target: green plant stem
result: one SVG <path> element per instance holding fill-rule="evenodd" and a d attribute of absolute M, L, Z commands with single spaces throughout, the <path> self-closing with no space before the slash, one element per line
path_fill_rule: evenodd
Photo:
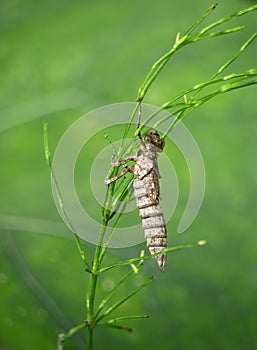
<path fill-rule="evenodd" d="M 97 282 L 97 275 L 96 275 L 92 273 L 91 276 L 89 290 L 87 307 L 88 311 L 87 322 L 87 328 L 86 341 L 87 349 L 90 350 L 92 349 L 93 340 L 94 320 L 94 316 L 93 318 L 94 312 L 94 304 L 95 294 Z"/>
<path fill-rule="evenodd" d="M 97 279 L 98 275 L 92 272 L 91 275 L 90 281 L 89 290 L 87 301 L 87 322 L 86 327 L 87 325 L 86 341 L 87 349 L 90 350 L 92 349 L 93 340 L 94 322 L 94 304 L 96 289 L 97 283 Z"/>
<path fill-rule="evenodd" d="M 82 259 L 86 265 L 86 269 L 89 273 L 89 286 L 87 296 L 87 321 L 71 329 L 66 335 L 60 334 L 58 348 L 63 349 L 64 341 L 86 326 L 86 340 L 87 350 L 92 350 L 94 330 L 96 326 L 120 329 L 131 331 L 130 327 L 115 324 L 128 319 L 144 318 L 148 316 L 127 316 L 114 318 L 105 322 L 98 322 L 107 318 L 110 314 L 153 281 L 153 277 L 149 278 L 129 294 L 110 306 L 108 304 L 112 296 L 125 281 L 137 271 L 145 259 L 151 259 L 159 254 L 168 253 L 182 249 L 205 245 L 205 241 L 168 248 L 159 253 L 118 262 L 108 266 L 102 267 L 103 260 L 114 231 L 118 224 L 129 197 L 129 181 L 125 183 L 113 183 L 107 187 L 105 199 L 102 208 L 102 217 L 103 221 L 94 255 L 92 266 L 87 260 L 80 240 L 66 212 L 58 182 L 52 167 L 47 134 L 47 123 L 44 123 L 44 137 L 45 155 L 56 189 L 59 206 L 73 234 Z M 152 120 L 160 111 L 173 108 L 176 117 L 169 127 L 164 136 L 181 120 L 187 115 L 200 106 L 214 97 L 233 90 L 252 85 L 257 83 L 256 77 L 257 72 L 253 70 L 243 73 L 219 77 L 224 70 L 233 63 L 254 40 L 257 36 L 256 32 L 240 49 L 233 57 L 222 66 L 217 71 L 210 79 L 180 93 L 151 115 L 147 120 Z M 141 103 L 150 88 L 173 55 L 181 48 L 205 38 L 225 35 L 242 30 L 244 26 L 239 26 L 234 28 L 208 33 L 212 29 L 232 19 L 253 11 L 257 10 L 257 5 L 230 15 L 204 28 L 197 33 L 193 34 L 196 28 L 209 16 L 216 6 L 216 4 L 210 7 L 182 36 L 177 35 L 174 45 L 161 57 L 155 62 L 143 80 L 138 92 L 137 99 L 124 132 L 120 149 L 115 155 L 121 157 L 131 127 L 137 113 L 141 113 Z M 121 278 L 103 300 L 97 308 L 95 304 L 98 279 L 101 273 L 122 265 L 131 265 L 131 270 Z M 198 98 L 203 89 L 224 81 L 226 83 L 210 93 Z M 107 230 L 109 221 L 116 215 L 116 219 L 111 230 Z M 159 118 L 154 128 L 171 116 Z M 135 137 L 140 133 L 144 125 L 140 126 L 135 133 Z M 118 167 L 113 169 L 111 175 L 113 176 L 119 171 Z M 190 92 L 194 94 L 188 100 L 187 96 Z M 179 100 L 186 95 L 184 102 Z"/>
<path fill-rule="evenodd" d="M 223 31 L 219 31 L 210 33 L 206 33 L 214 28 L 235 18 L 257 10 L 257 4 L 247 9 L 238 12 L 223 18 L 202 29 L 201 31 L 191 36 L 190 35 L 210 14 L 216 7 L 216 4 L 214 4 L 206 11 L 198 21 L 194 23 L 191 27 L 182 37 L 178 34 L 174 44 L 172 48 L 158 60 L 154 64 L 146 75 L 139 89 L 138 94 L 137 101 L 142 102 L 148 90 L 151 86 L 167 63 L 176 52 L 183 47 L 187 45 L 208 37 L 215 37 L 230 34 L 244 29 L 244 26 L 239 26 L 231 29 L 227 29 Z"/>
<path fill-rule="evenodd" d="M 112 289 L 103 299 L 99 306 L 97 311 L 95 315 L 95 318 L 98 317 L 99 314 L 110 299 L 119 287 L 120 286 L 133 274 L 135 273 L 133 269 L 131 268 L 128 273 L 123 276 L 121 280 L 116 283 L 116 284 Z M 140 261 L 137 265 L 137 269 L 139 269 L 142 265 L 142 261 Z"/>
<path fill-rule="evenodd" d="M 129 122 L 126 127 L 123 135 L 121 147 L 123 146 L 123 143 L 125 139 L 126 139 L 132 123 L 135 116 L 140 106 L 140 101 L 137 101 L 137 102 L 130 116 L 129 121 Z"/>
<path fill-rule="evenodd" d="M 111 231 L 110 232 L 101 250 L 101 252 L 99 258 L 99 263 L 101 264 L 106 253 L 110 242 L 115 231 L 115 228 L 117 225 L 127 204 L 128 199 L 127 201 L 123 200 L 122 205 L 121 203 L 121 208 L 120 212 L 117 216 Z M 110 219 L 112 216 L 113 215 L 110 215 Z M 129 197 L 128 200 L 130 197 L 129 195 Z"/>
<path fill-rule="evenodd" d="M 225 17 L 217 21 L 206 27 L 202 30 L 201 30 L 200 34 L 201 34 L 205 33 L 211 29 L 229 21 L 233 19 L 234 18 L 239 17 L 246 14 L 254 11 L 257 10 L 257 5 L 255 5 L 243 10 L 241 10 L 231 15 Z"/>
<path fill-rule="evenodd" d="M 74 334 L 83 329 L 85 329 L 85 322 L 83 323 L 78 325 L 68 331 L 69 332 L 65 334 L 65 339 L 71 338 Z"/>
<path fill-rule="evenodd" d="M 164 55 L 158 60 L 154 64 L 146 75 L 140 87 L 138 92 L 138 96 L 137 100 L 142 102 L 148 90 L 167 63 L 170 59 L 175 53 L 175 52 L 181 48 L 185 45 L 190 43 L 188 40 L 189 35 L 201 24 L 216 7 L 216 4 L 210 7 L 200 18 L 200 19 L 191 26 L 185 34 L 181 38 L 179 32 L 176 38 L 175 42 L 172 48 Z"/>
<path fill-rule="evenodd" d="M 124 320 L 139 319 L 144 319 L 149 318 L 149 315 L 138 315 L 134 316 L 126 316 L 120 317 L 113 319 L 109 320 L 107 323 L 111 324 L 119 322 L 123 322 Z"/>
<path fill-rule="evenodd" d="M 62 195 L 60 190 L 56 176 L 52 166 L 51 154 L 50 152 L 48 138 L 48 125 L 46 121 L 44 121 L 43 126 L 44 147 L 45 157 L 48 166 L 54 183 L 56 187 L 56 191 L 59 204 L 59 205 L 66 220 L 73 235 L 78 249 L 80 254 L 80 256 L 88 269 L 89 265 L 87 261 L 85 253 L 83 249 L 82 244 L 73 226 L 65 209 L 65 207 L 63 203 Z"/>
<path fill-rule="evenodd" d="M 132 292 L 113 305 L 97 318 L 97 322 L 98 322 L 106 317 L 121 305 L 136 294 L 153 281 L 154 277 L 152 276 L 149 278 L 144 282 L 137 288 L 132 291 L 134 292 Z"/>
<path fill-rule="evenodd" d="M 134 264 L 134 263 L 148 259 L 151 259 L 156 256 L 162 254 L 173 252 L 179 250 L 197 247 L 200 247 L 206 244 L 206 242 L 205 240 L 201 240 L 195 243 L 191 243 L 177 246 L 172 246 L 174 247 L 167 248 L 161 252 L 153 254 L 130 259 L 118 262 L 114 264 L 104 267 L 99 270 L 99 273 L 102 273 L 111 269 L 115 268 L 119 266 L 128 265 Z"/>
<path fill-rule="evenodd" d="M 107 226 L 103 224 L 100 232 L 97 246 L 96 246 L 94 258 L 92 269 L 90 274 L 90 278 L 89 291 L 87 297 L 87 333 L 86 338 L 87 350 L 91 350 L 92 349 L 93 339 L 93 333 L 95 326 L 94 307 L 96 290 L 99 272 L 100 265 L 101 263 L 100 258 L 102 246 L 102 244 L 106 231 Z"/>
<path fill-rule="evenodd" d="M 107 327 L 116 329 L 120 330 L 124 330 L 130 332 L 132 332 L 132 328 L 130 327 L 123 326 L 110 323 L 99 323 L 98 326 L 103 327 Z"/>

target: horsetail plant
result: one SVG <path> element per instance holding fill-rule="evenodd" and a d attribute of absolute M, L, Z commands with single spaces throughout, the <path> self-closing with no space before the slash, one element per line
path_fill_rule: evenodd
<path fill-rule="evenodd" d="M 145 259 L 150 259 L 157 256 L 157 261 L 161 261 L 160 256 L 182 249 L 205 245 L 204 240 L 195 243 L 170 247 L 163 246 L 161 250 L 152 251 L 152 255 L 145 255 L 143 250 L 138 257 L 116 262 L 110 265 L 104 265 L 104 259 L 108 250 L 108 246 L 118 224 L 126 205 L 130 199 L 132 178 L 124 179 L 119 182 L 107 180 L 106 192 L 102 207 L 102 224 L 94 254 L 93 263 L 89 262 L 81 241 L 70 221 L 63 204 L 62 196 L 52 166 L 48 142 L 47 122 L 44 122 L 44 141 L 45 155 L 57 192 L 60 207 L 64 216 L 69 224 L 90 281 L 87 296 L 86 308 L 87 312 L 86 320 L 65 333 L 60 334 L 58 338 L 58 350 L 62 350 L 66 340 L 82 329 L 86 329 L 86 350 L 93 350 L 93 335 L 96 327 L 105 327 L 129 331 L 133 330 L 122 322 L 129 320 L 148 318 L 148 315 L 135 315 L 110 318 L 113 312 L 148 285 L 153 281 L 154 277 L 149 277 L 127 295 L 115 303 L 111 303 L 112 297 L 128 279 L 139 273 Z M 254 33 L 229 60 L 222 65 L 208 80 L 199 83 L 181 92 L 167 101 L 141 125 L 139 121 L 134 137 L 147 134 L 149 130 L 143 131 L 147 123 L 157 117 L 157 121 L 154 128 L 170 119 L 170 115 L 158 118 L 158 114 L 164 110 L 171 110 L 173 117 L 163 137 L 163 140 L 173 128 L 190 113 L 213 98 L 231 91 L 256 84 L 257 69 L 250 69 L 244 72 L 239 72 L 226 75 L 225 70 L 235 62 L 239 57 L 256 38 L 257 33 Z M 257 5 L 248 8 L 225 17 L 201 29 L 197 29 L 213 11 L 217 4 L 213 4 L 183 35 L 178 34 L 174 44 L 171 49 L 154 63 L 139 88 L 135 106 L 124 132 L 121 147 L 116 153 L 118 159 L 124 158 L 125 150 L 124 144 L 136 116 L 140 111 L 140 107 L 147 93 L 168 62 L 178 51 L 187 46 L 203 39 L 233 34 L 244 29 L 243 25 L 219 31 L 215 28 L 227 22 L 257 10 Z M 127 270 L 123 276 L 103 298 L 100 303 L 96 305 L 96 294 L 99 276 L 112 269 L 118 268 L 127 265 Z M 109 176 L 114 179 L 118 176 L 120 163 L 111 169 Z M 107 232 L 107 226 L 113 220 L 111 230 Z M 211 92 L 205 92 L 207 88 L 214 88 Z"/>

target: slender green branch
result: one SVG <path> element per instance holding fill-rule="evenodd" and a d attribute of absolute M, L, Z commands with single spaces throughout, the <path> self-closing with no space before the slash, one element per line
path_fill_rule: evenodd
<path fill-rule="evenodd" d="M 187 45 L 208 37 L 215 37 L 230 34 L 242 30 L 245 26 L 241 26 L 230 29 L 227 29 L 223 31 L 208 33 L 207 32 L 216 27 L 235 18 L 256 10 L 257 6 L 253 6 L 247 9 L 240 11 L 229 16 L 225 17 L 218 21 L 204 28 L 199 32 L 195 34 L 190 37 L 190 35 L 202 22 L 212 11 L 216 6 L 215 4 L 205 12 L 203 16 L 190 27 L 180 39 L 180 35 L 178 35 L 172 48 L 164 55 L 160 59 L 155 62 L 143 80 L 142 84 L 140 86 L 137 100 L 141 102 L 143 101 L 144 97 L 148 90 L 162 70 L 170 59 L 178 50 Z"/>
<path fill-rule="evenodd" d="M 169 128 L 166 130 L 165 135 L 166 135 L 181 121 L 190 113 L 211 99 L 217 96 L 234 90 L 243 88 L 248 87 L 252 85 L 256 85 L 257 84 L 257 80 L 246 81 L 248 82 L 239 83 L 239 82 L 232 84 L 227 84 L 220 87 L 220 89 L 216 90 L 212 93 L 207 95 L 196 101 L 191 103 L 190 107 L 186 106 L 179 110 L 174 113 L 178 116 L 173 120 L 173 121 Z"/>
<path fill-rule="evenodd" d="M 119 325 L 111 323 L 107 323 L 109 322 L 105 323 L 99 323 L 98 326 L 103 327 L 111 328 L 120 330 L 124 330 L 130 332 L 132 332 L 132 328 L 130 327 Z"/>
<path fill-rule="evenodd" d="M 121 149 L 124 145 L 124 140 L 126 140 L 132 123 L 135 117 L 138 112 L 140 106 L 140 102 L 138 99 L 137 103 L 136 103 L 134 108 L 129 119 L 129 121 L 124 131 L 123 137 L 122 140 Z"/>
<path fill-rule="evenodd" d="M 120 279 L 112 289 L 103 299 L 99 306 L 97 311 L 95 315 L 95 318 L 97 318 L 97 317 L 102 310 L 113 295 L 120 286 L 131 276 L 136 272 L 131 268 L 129 272 L 121 279 Z M 142 262 L 141 260 L 137 266 L 137 268 L 141 268 L 139 267 L 142 266 Z"/>
<path fill-rule="evenodd" d="M 257 5 L 255 5 L 243 10 L 241 10 L 235 13 L 225 17 L 217 21 L 206 27 L 200 31 L 200 34 L 203 34 L 212 29 L 233 19 L 254 11 L 257 10 Z"/>
<path fill-rule="evenodd" d="M 123 330 L 131 332 L 132 330 L 132 328 L 126 326 L 120 325 L 115 324 L 118 322 L 123 322 L 124 320 L 141 319 L 146 319 L 150 317 L 147 315 L 138 315 L 136 316 L 126 316 L 113 319 L 108 321 L 109 322 L 103 323 L 99 322 L 97 326 L 102 327 L 107 327 L 114 328 L 119 330 Z"/>
<path fill-rule="evenodd" d="M 96 323 L 97 323 L 108 316 L 111 313 L 128 300 L 148 285 L 153 281 L 154 277 L 153 276 L 149 278 L 144 282 L 137 288 L 125 297 L 123 298 L 108 309 L 96 319 Z"/>
<path fill-rule="evenodd" d="M 104 267 L 99 270 L 99 273 L 102 273 L 111 269 L 118 267 L 118 266 L 129 265 L 133 264 L 139 261 L 148 260 L 146 259 L 151 259 L 156 256 L 162 254 L 173 252 L 175 251 L 184 249 L 197 247 L 202 246 L 207 243 L 203 240 L 201 241 L 196 242 L 198 243 L 187 244 L 171 247 L 164 250 L 158 253 L 157 253 L 150 255 L 142 256 L 135 258 L 130 259 L 118 262 L 114 264 Z"/>
<path fill-rule="evenodd" d="M 87 296 L 87 339 L 86 337 L 87 345 L 88 349 L 91 350 L 92 346 L 93 338 L 93 331 L 95 327 L 94 309 L 95 303 L 95 298 L 98 278 L 100 265 L 100 258 L 102 246 L 101 246 L 105 235 L 107 226 L 106 225 L 102 225 L 101 230 L 99 234 L 98 244 L 96 247 L 94 257 L 93 264 L 90 276 L 90 280 L 89 289 Z"/>
<path fill-rule="evenodd" d="M 43 125 L 44 147 L 45 157 L 53 180 L 56 188 L 59 205 L 65 218 L 69 225 L 69 227 L 73 235 L 81 257 L 87 268 L 89 268 L 89 265 L 87 261 L 85 253 L 82 247 L 82 244 L 72 224 L 66 211 L 64 206 L 61 192 L 54 172 L 52 167 L 51 154 L 49 149 L 48 134 L 48 126 L 46 121 L 44 121 Z"/>
<path fill-rule="evenodd" d="M 255 32 L 240 48 L 238 52 L 229 60 L 223 65 L 219 68 L 217 72 L 214 76 L 214 78 L 218 75 L 220 74 L 236 60 L 246 49 L 256 38 L 257 36 L 257 32 Z"/>
<path fill-rule="evenodd" d="M 113 319 L 110 320 L 106 323 L 112 323 L 123 322 L 124 320 L 139 319 L 145 319 L 149 318 L 149 315 L 136 315 L 134 316 L 128 316 L 120 317 Z"/>
<path fill-rule="evenodd" d="M 178 34 L 176 38 L 175 42 L 171 50 L 167 52 L 167 53 L 154 63 L 150 70 L 146 75 L 139 89 L 138 96 L 138 101 L 142 101 L 145 95 L 150 87 L 161 71 L 165 66 L 167 63 L 177 50 L 184 46 L 187 41 L 189 36 L 192 32 L 194 30 L 204 21 L 215 8 L 217 4 L 215 4 L 208 9 L 186 32 L 181 38 L 179 34 Z"/>
<path fill-rule="evenodd" d="M 213 75 L 210 79 L 210 81 L 212 81 L 218 76 L 234 62 L 246 49 L 255 39 L 257 35 L 257 32 L 256 32 L 242 45 L 236 54 L 218 69 Z M 204 86 L 196 92 L 193 97 L 194 98 L 196 98 L 200 93 Z M 225 76 L 223 79 L 225 80 Z"/>
<path fill-rule="evenodd" d="M 104 257 L 107 251 L 109 245 L 119 221 L 120 221 L 122 215 L 127 204 L 128 200 L 130 197 L 130 195 L 129 194 L 126 201 L 124 200 L 121 205 L 120 211 L 116 217 L 115 221 L 111 230 L 109 233 L 107 238 L 106 241 L 102 247 L 101 253 L 99 258 L 99 262 L 102 263 Z M 110 215 L 110 219 L 113 215 L 114 217 L 114 212 Z"/>
<path fill-rule="evenodd" d="M 65 335 L 65 339 L 71 338 L 74 334 L 83 329 L 85 329 L 86 325 L 85 321 L 84 323 L 78 325 L 68 331 Z"/>
<path fill-rule="evenodd" d="M 202 82 L 188 89 L 187 89 L 180 93 L 171 100 L 165 103 L 161 106 L 161 109 L 168 109 L 182 105 L 186 106 L 187 105 L 189 106 L 196 103 L 191 98 L 189 102 L 183 102 L 175 104 L 176 101 L 192 92 L 198 91 L 200 90 L 201 91 L 205 88 L 223 81 L 235 80 L 236 79 L 242 79 L 240 78 L 247 79 L 253 77 L 257 75 L 257 70 L 253 69 L 251 69 L 246 72 L 235 74 L 237 73 L 230 74 L 230 75 Z M 194 94 L 193 99 L 195 96 Z"/>
<path fill-rule="evenodd" d="M 102 224 L 94 254 L 92 266 L 88 263 L 79 238 L 66 212 L 58 183 L 52 167 L 48 141 L 47 123 L 44 123 L 44 143 L 45 157 L 55 185 L 60 208 L 73 234 L 81 256 L 86 265 L 86 270 L 90 272 L 90 278 L 87 296 L 87 321 L 73 328 L 66 334 L 59 335 L 58 349 L 63 349 L 63 344 L 65 340 L 86 327 L 86 338 L 87 350 L 92 350 L 93 342 L 93 334 L 95 327 L 107 327 L 124 330 L 131 331 L 130 327 L 116 324 L 131 319 L 140 319 L 147 318 L 147 315 L 118 317 L 102 323 L 110 314 L 153 281 L 153 276 L 146 280 L 126 296 L 107 308 L 108 303 L 114 294 L 125 281 L 136 273 L 143 264 L 143 260 L 150 259 L 158 255 L 164 254 L 183 249 L 196 247 L 204 245 L 205 241 L 177 246 L 168 248 L 161 252 L 152 255 L 142 256 L 123 261 L 107 266 L 103 266 L 103 261 L 115 229 L 130 198 L 131 193 L 129 187 L 132 181 L 123 179 L 107 186 L 104 202 L 102 206 Z M 190 113 L 203 104 L 215 97 L 233 90 L 257 84 L 257 71 L 253 69 L 246 72 L 229 74 L 225 76 L 220 76 L 246 49 L 257 37 L 257 32 L 244 43 L 236 54 L 220 67 L 210 79 L 185 90 L 166 102 L 145 121 L 145 125 L 162 111 L 172 109 L 175 119 L 171 122 L 164 136 Z M 172 47 L 154 63 L 144 78 L 138 90 L 137 100 L 129 118 L 129 121 L 124 131 L 121 145 L 119 150 L 114 150 L 117 157 L 122 157 L 126 150 L 125 143 L 136 115 L 141 112 L 141 104 L 146 94 L 166 65 L 177 51 L 186 46 L 206 38 L 216 37 L 234 33 L 242 30 L 245 26 L 240 26 L 218 31 L 213 29 L 233 19 L 256 10 L 257 5 L 225 17 L 197 31 L 197 29 L 216 7 L 214 3 L 182 36 L 178 34 Z M 114 268 L 130 264 L 130 269 L 114 286 L 105 296 L 97 307 L 96 302 L 96 293 L 100 274 Z M 171 115 L 159 116 L 154 128 L 172 116 Z M 110 176 L 118 175 L 119 167 L 112 169 Z M 136 132 L 135 137 L 140 133 L 144 125 L 140 125 Z M 112 218 L 112 229 L 108 226 Z"/>
<path fill-rule="evenodd" d="M 209 8 L 207 10 L 199 19 L 200 20 L 198 20 L 186 31 L 185 35 L 189 35 L 190 34 L 205 20 L 212 12 L 217 6 L 218 4 L 216 3 L 214 4 Z"/>

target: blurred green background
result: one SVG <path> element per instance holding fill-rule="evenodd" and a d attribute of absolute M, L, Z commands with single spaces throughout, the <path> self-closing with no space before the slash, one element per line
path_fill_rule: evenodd
<path fill-rule="evenodd" d="M 56 349 L 57 334 L 85 320 L 85 293 L 88 279 L 71 235 L 59 217 L 52 198 L 49 174 L 44 158 L 42 128 L 43 119 L 49 122 L 50 147 L 53 151 L 63 133 L 76 120 L 88 111 L 110 103 L 134 101 L 139 85 L 152 63 L 171 46 L 178 31 L 184 32 L 211 3 L 202 0 L 174 2 L 163 0 L 157 1 L 62 1 L 2 0 L 0 6 L 0 97 L 1 198 L 0 229 L 1 248 L 0 263 L 0 346 L 1 350 Z M 176 230 L 186 202 L 187 195 L 182 183 L 181 197 L 175 214 L 168 226 L 170 245 L 206 239 L 208 244 L 205 248 L 182 251 L 169 255 L 166 273 L 160 274 L 154 262 L 149 261 L 142 270 L 143 279 L 155 272 L 157 279 L 126 305 L 120 312 L 132 314 L 149 314 L 151 319 L 129 323 L 135 330 L 131 334 L 109 330 L 97 330 L 95 341 L 96 349 L 163 349 L 186 350 L 216 349 L 252 350 L 257 348 L 257 237 L 256 233 L 257 191 L 256 181 L 257 165 L 256 157 L 257 133 L 256 109 L 257 105 L 255 86 L 219 98 L 205 105 L 187 119 L 185 123 L 199 144 L 205 162 L 207 182 L 204 201 L 197 219 L 183 235 L 176 234 Z M 239 48 L 256 29 L 256 13 L 241 18 L 228 25 L 246 24 L 245 31 L 222 38 L 216 38 L 193 45 L 178 53 L 149 92 L 145 102 L 160 105 L 183 89 L 206 79 Z M 254 1 L 231 0 L 221 1 L 210 21 L 250 6 Z M 256 67 L 257 46 L 255 42 L 231 68 L 230 72 Z M 104 295 L 125 270 L 120 270 L 113 274 L 109 273 L 100 283 L 98 298 Z M 143 246 L 110 251 L 109 261 L 135 256 Z M 67 343 L 66 349 L 85 349 L 83 332 Z M 87 253 L 92 256 L 94 246 L 86 245 Z M 134 281 L 125 287 L 131 291 Z M 164 178 L 166 169 L 161 169 Z"/>

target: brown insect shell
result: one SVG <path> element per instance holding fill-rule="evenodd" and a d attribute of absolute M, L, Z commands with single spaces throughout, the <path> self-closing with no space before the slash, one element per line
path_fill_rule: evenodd
<path fill-rule="evenodd" d="M 144 139 L 144 144 L 143 142 L 144 149 L 141 149 L 145 151 L 156 152 L 162 152 L 164 147 L 165 147 L 165 142 L 160 136 L 156 130 L 152 130 L 148 133 L 147 133 Z"/>

